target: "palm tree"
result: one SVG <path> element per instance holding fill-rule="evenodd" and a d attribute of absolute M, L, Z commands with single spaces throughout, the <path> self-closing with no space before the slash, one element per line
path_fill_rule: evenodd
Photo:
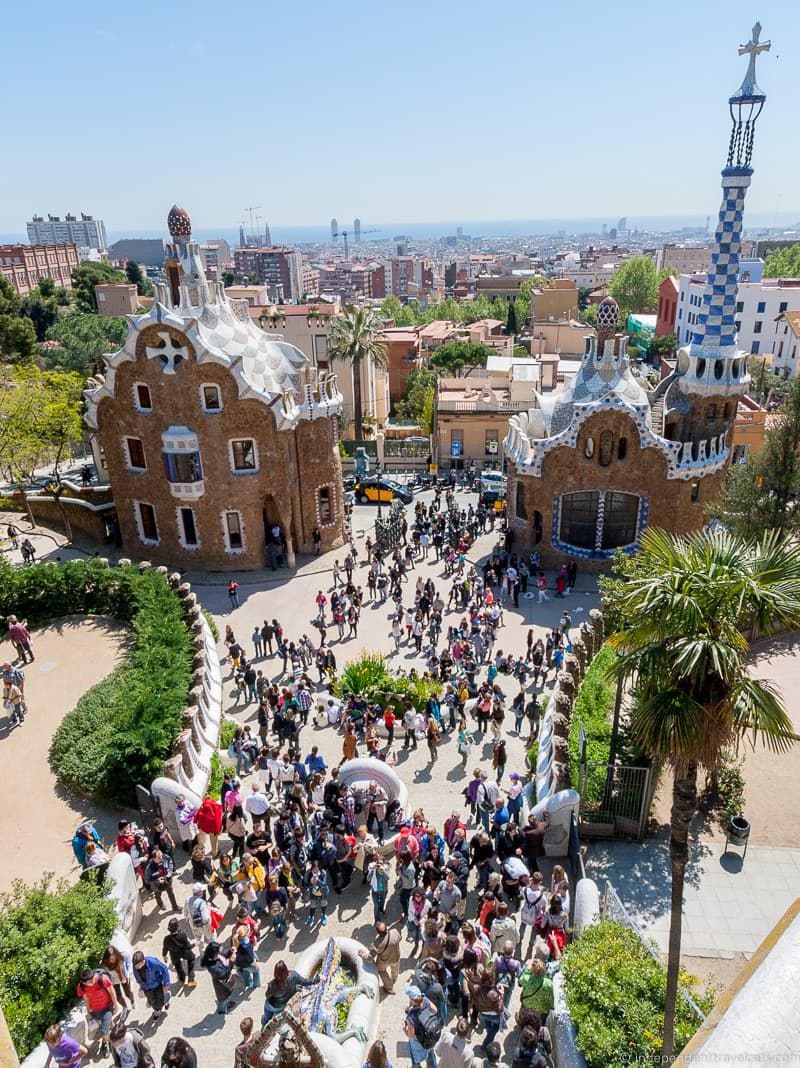
<path fill-rule="evenodd" d="M 662 1055 L 673 1057 L 675 1006 L 679 974 L 684 878 L 688 855 L 688 831 L 696 810 L 698 765 L 713 771 L 724 747 L 760 737 L 771 750 L 782 753 L 793 743 L 792 724 L 779 695 L 768 681 L 752 679 L 748 672 L 749 641 L 745 635 L 755 625 L 763 634 L 785 627 L 797 627 L 800 620 L 800 551 L 771 531 L 757 542 L 720 532 L 674 537 L 661 530 L 648 530 L 643 537 L 633 576 L 616 588 L 624 625 L 609 641 L 620 653 L 615 669 L 620 678 L 632 680 L 634 700 L 630 715 L 631 734 L 649 754 L 668 760 L 673 770 L 670 851 L 672 878 L 670 927 Z"/>
<path fill-rule="evenodd" d="M 361 364 L 371 362 L 378 367 L 385 367 L 387 362 L 385 344 L 377 338 L 381 328 L 380 320 L 371 308 L 348 305 L 340 316 L 334 318 L 330 332 L 329 353 L 331 360 L 341 360 L 349 363 L 352 371 L 355 436 L 357 440 L 363 440 L 363 419 L 361 385 Z"/>

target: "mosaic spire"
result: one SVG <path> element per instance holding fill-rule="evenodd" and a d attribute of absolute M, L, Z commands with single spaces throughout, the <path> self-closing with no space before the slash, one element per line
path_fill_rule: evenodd
<path fill-rule="evenodd" d="M 692 339 L 693 344 L 714 349 L 736 347 L 735 315 L 744 203 L 752 174 L 751 162 L 755 125 L 766 98 L 756 83 L 755 66 L 757 55 L 770 49 L 770 42 L 760 42 L 761 25 L 756 22 L 750 42 L 739 47 L 739 55 L 749 55 L 749 64 L 741 86 L 729 100 L 732 127 L 726 167 L 722 171 L 723 200 L 720 209 L 710 267 L 703 295 L 703 304 Z"/>

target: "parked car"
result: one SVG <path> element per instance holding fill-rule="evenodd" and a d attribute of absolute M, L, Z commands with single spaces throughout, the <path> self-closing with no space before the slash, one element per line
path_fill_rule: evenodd
<path fill-rule="evenodd" d="M 390 503 L 396 498 L 406 504 L 410 504 L 413 500 L 413 492 L 409 489 L 390 479 L 373 477 L 367 477 L 357 481 L 354 491 L 356 499 L 362 504 L 373 503 Z"/>
<path fill-rule="evenodd" d="M 488 508 L 492 508 L 498 513 L 504 510 L 505 506 L 505 491 L 500 491 L 496 489 L 484 489 L 481 494 L 480 500 L 483 505 Z"/>

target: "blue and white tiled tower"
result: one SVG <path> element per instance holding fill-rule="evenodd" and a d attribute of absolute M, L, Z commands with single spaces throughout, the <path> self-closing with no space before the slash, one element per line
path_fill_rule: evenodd
<path fill-rule="evenodd" d="M 753 171 L 751 165 L 755 125 L 767 97 L 756 84 L 755 65 L 757 55 L 770 49 L 770 42 L 760 42 L 761 25 L 756 22 L 749 42 L 739 48 L 739 55 L 749 54 L 749 64 L 742 85 L 729 100 L 732 127 L 726 165 L 722 171 L 723 200 L 720 209 L 710 267 L 703 295 L 703 303 L 691 343 L 679 353 L 680 389 L 686 394 L 729 397 L 743 393 L 749 381 L 746 370 L 746 354 L 738 351 L 735 320 L 744 202 Z"/>

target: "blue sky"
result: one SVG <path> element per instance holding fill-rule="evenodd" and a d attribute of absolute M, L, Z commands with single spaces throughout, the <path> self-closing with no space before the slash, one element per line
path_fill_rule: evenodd
<path fill-rule="evenodd" d="M 453 220 L 715 213 L 728 134 L 727 97 L 738 87 L 747 63 L 735 53 L 758 16 L 774 48 L 759 60 L 759 82 L 769 97 L 759 125 L 748 211 L 800 215 L 800 142 L 796 136 L 800 82 L 800 4 L 786 0 L 675 0 L 671 3 L 510 0 L 496 7 L 483 1 L 409 0 L 404 3 L 308 0 L 304 3 L 143 0 L 135 4 L 10 3 L 3 10 L 4 85 L 15 89 L 5 100 L 0 196 L 0 232 L 21 232 L 32 213 L 84 211 L 103 217 L 111 230 L 160 228 L 174 200 L 187 207 L 197 227 L 238 226 L 245 205 L 256 204 L 272 225 L 351 220 Z"/>

